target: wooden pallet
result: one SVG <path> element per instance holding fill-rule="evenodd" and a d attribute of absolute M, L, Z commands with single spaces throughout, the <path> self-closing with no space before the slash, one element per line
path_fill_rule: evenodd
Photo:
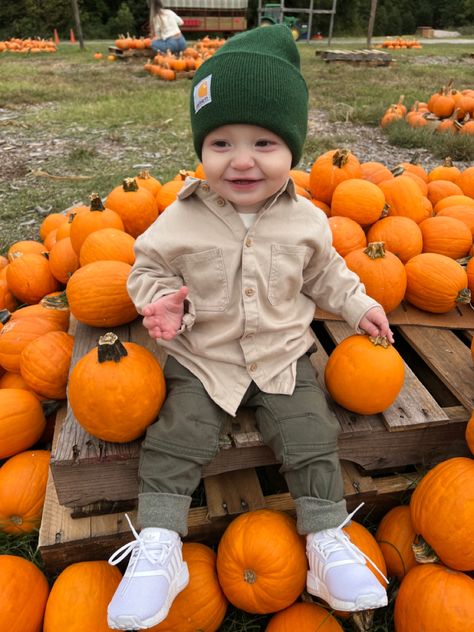
<path fill-rule="evenodd" d="M 325 62 L 340 62 L 349 63 L 357 65 L 382 66 L 388 66 L 393 62 L 392 57 L 389 53 L 377 50 L 371 50 L 366 49 L 362 50 L 338 50 L 316 51 L 316 54 L 322 58 Z"/>
<path fill-rule="evenodd" d="M 52 476 L 49 476 L 38 547 L 48 574 L 54 575 L 73 562 L 89 560 L 106 559 L 119 547 L 132 539 L 124 514 L 120 512 L 74 518 L 70 509 L 59 504 Z M 217 542 L 227 525 L 236 515 L 245 511 L 266 508 L 282 511 L 295 516 L 294 502 L 287 492 L 264 496 L 255 468 L 248 469 L 211 476 L 205 479 L 206 506 L 190 508 L 188 520 L 189 533 L 185 540 L 205 542 L 209 544 Z M 414 472 L 373 477 L 363 474 L 350 462 L 342 462 L 345 496 L 349 510 L 353 510 L 363 501 L 363 506 L 357 514 L 358 521 L 370 513 L 371 520 L 378 519 L 389 509 L 408 498 L 420 475 Z M 128 513 L 132 521 L 136 523 L 136 514 L 134 510 Z"/>
<path fill-rule="evenodd" d="M 366 416 L 356 415 L 336 405 L 334 409 L 341 426 L 339 445 L 341 459 L 350 460 L 369 472 L 395 470 L 414 464 L 430 465 L 450 457 L 469 455 L 463 433 L 474 403 L 474 369 L 467 340 L 450 330 L 427 327 L 404 325 L 396 328 L 397 345 L 405 359 L 406 378 L 404 387 L 393 405 L 382 414 Z M 125 444 L 110 444 L 94 438 L 81 428 L 69 407 L 58 419 L 51 463 L 51 469 L 59 503 L 73 509 L 75 514 L 102 513 L 135 506 L 138 490 L 138 459 L 140 440 Z M 214 475 L 274 464 L 276 460 L 271 450 L 262 444 L 261 437 L 253 424 L 253 415 L 242 409 L 235 420 L 231 418 L 221 437 L 221 451 L 203 471 L 204 479 Z M 334 321 L 314 323 L 318 350 L 311 358 L 320 384 L 324 389 L 324 369 L 330 347 L 352 333 L 346 323 Z M 151 340 L 138 319 L 133 323 L 114 329 L 121 339 L 139 343 L 152 350 L 160 361 L 159 348 Z M 107 331 L 80 325 L 76 328 L 73 364 L 96 344 L 99 336 Z"/>

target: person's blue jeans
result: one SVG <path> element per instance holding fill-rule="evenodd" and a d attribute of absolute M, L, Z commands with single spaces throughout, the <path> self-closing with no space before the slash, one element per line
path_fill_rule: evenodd
<path fill-rule="evenodd" d="M 152 39 L 151 46 L 154 52 L 167 52 L 168 50 L 175 54 L 183 51 L 186 47 L 187 43 L 183 35 L 178 36 L 180 37 L 172 37 L 164 40 L 162 39 Z"/>

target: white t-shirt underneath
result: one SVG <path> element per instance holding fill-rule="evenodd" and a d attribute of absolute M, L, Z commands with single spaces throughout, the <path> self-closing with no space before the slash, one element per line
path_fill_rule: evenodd
<path fill-rule="evenodd" d="M 255 221 L 256 217 L 257 217 L 258 213 L 238 213 L 243 223 L 247 229 L 251 227 Z"/>

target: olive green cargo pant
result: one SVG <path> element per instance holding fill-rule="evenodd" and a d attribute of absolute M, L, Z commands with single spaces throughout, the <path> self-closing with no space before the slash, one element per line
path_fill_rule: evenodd
<path fill-rule="evenodd" d="M 314 370 L 306 354 L 298 360 L 295 391 L 292 395 L 264 394 L 252 381 L 241 404 L 254 409 L 258 429 L 282 465 L 279 471 L 284 475 L 291 495 L 295 499 L 298 531 L 303 534 L 337 526 L 347 517 L 340 466 L 337 451 L 339 425 L 335 416 L 328 407 L 324 393 L 317 384 Z M 187 535 L 187 517 L 191 501 L 191 495 L 200 482 L 202 466 L 210 462 L 218 451 L 219 434 L 228 414 L 212 401 L 199 380 L 170 356 L 164 366 L 168 392 L 157 421 L 148 428 L 141 450 L 139 469 L 140 484 L 139 491 L 138 521 L 141 527 L 161 527 L 176 531 L 182 535 Z"/>

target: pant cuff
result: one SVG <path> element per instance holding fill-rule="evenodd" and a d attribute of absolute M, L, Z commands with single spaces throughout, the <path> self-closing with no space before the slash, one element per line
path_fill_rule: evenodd
<path fill-rule="evenodd" d="M 182 536 L 186 536 L 188 532 L 187 518 L 191 501 L 191 496 L 167 493 L 146 492 L 138 494 L 138 514 L 137 521 L 141 528 L 153 527 L 164 528 L 177 532 Z"/>
<path fill-rule="evenodd" d="M 331 528 L 338 527 L 348 516 L 345 499 L 336 502 L 318 498 L 302 496 L 295 500 L 298 533 L 303 535 Z"/>

